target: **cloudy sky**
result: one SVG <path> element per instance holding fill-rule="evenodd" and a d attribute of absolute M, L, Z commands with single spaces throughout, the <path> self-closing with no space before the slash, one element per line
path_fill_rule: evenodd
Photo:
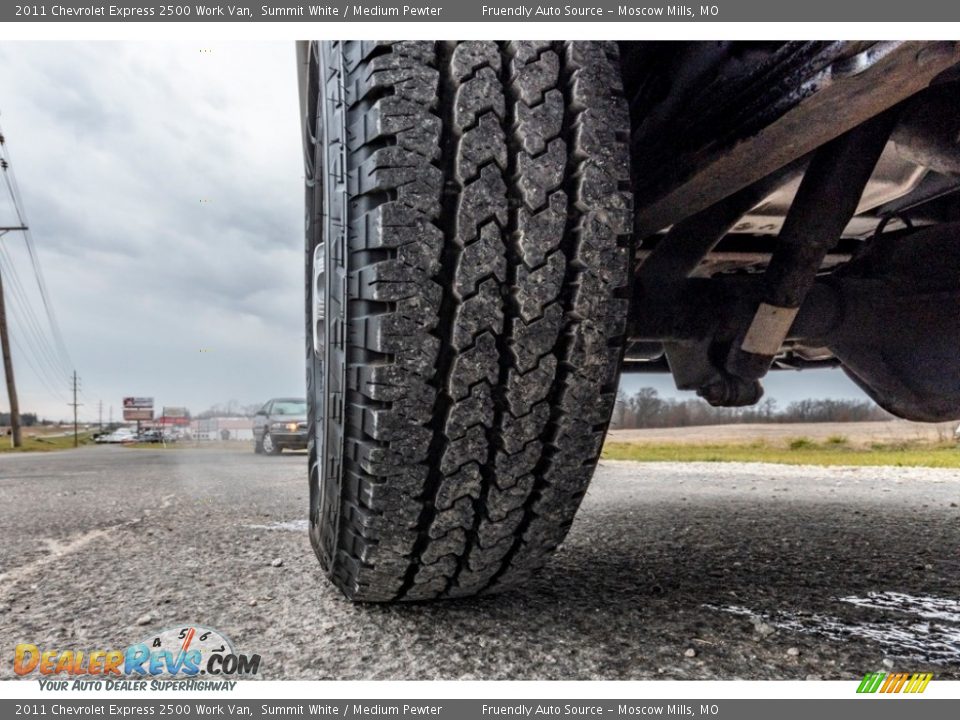
<path fill-rule="evenodd" d="M 122 395 L 154 395 L 158 405 L 187 405 L 195 411 L 232 399 L 251 404 L 272 395 L 302 394 L 303 190 L 293 43 L 215 45 L 203 54 L 194 44 L 6 43 L 0 49 L 0 116 L 59 324 L 85 389 L 83 415 L 94 418 L 99 399 L 118 416 Z M 21 361 L 17 367 L 21 390 L 21 408 L 56 417 L 68 411 Z M 22 279 L 29 279 L 27 264 L 16 258 Z M 9 234 L 4 241 L 12 249 L 22 241 Z"/>
<path fill-rule="evenodd" d="M 0 48 L 0 117 L 54 307 L 69 353 L 82 379 L 81 418 L 96 420 L 98 401 L 118 419 L 123 395 L 154 395 L 157 405 L 186 405 L 196 412 L 220 402 L 258 403 L 274 395 L 303 395 L 303 212 L 302 167 L 293 43 L 217 44 L 201 49 L 192 44 L 36 43 L 5 42 Z M 808 396 L 863 397 L 840 373 L 781 374 L 767 383 L 771 394 L 782 402 Z M 60 388 L 48 389 L 14 348 L 22 410 L 56 418 L 67 416 L 68 380 L 62 376 Z M 3 240 L 24 284 L 32 280 L 20 237 L 10 234 Z M 671 380 L 643 376 L 628 380 L 627 389 L 650 384 L 670 395 Z M 12 224 L 10 205 L 0 199 L 0 225 Z M 0 410 L 9 407 L 2 393 Z"/>

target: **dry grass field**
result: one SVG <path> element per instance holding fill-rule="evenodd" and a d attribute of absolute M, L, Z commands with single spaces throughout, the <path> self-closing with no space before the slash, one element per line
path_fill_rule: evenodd
<path fill-rule="evenodd" d="M 844 437 L 850 447 L 865 447 L 876 444 L 918 443 L 922 442 L 937 443 L 952 441 L 956 422 L 932 424 L 894 420 L 884 421 L 837 423 L 739 424 L 675 428 L 612 430 L 608 433 L 607 442 L 620 442 L 654 444 L 750 444 L 760 441 L 772 444 L 787 444 L 797 438 L 806 438 L 815 442 L 825 442 L 831 438 Z"/>
<path fill-rule="evenodd" d="M 960 446 L 954 436 L 955 423 L 926 424 L 901 421 L 851 423 L 746 424 L 659 429 L 611 430 L 602 453 L 605 459 L 644 461 L 708 461 L 767 462 L 788 464 L 944 467 L 960 467 Z"/>

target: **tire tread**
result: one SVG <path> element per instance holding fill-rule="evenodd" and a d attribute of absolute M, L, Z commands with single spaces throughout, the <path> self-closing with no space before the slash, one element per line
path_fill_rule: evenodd
<path fill-rule="evenodd" d="M 616 44 L 601 42 L 472 42 L 319 43 L 344 90 L 342 103 L 326 98 L 346 129 L 349 270 L 347 395 L 344 421 L 345 449 L 336 534 L 310 533 L 328 573 L 349 598 L 368 601 L 423 600 L 499 591 L 526 581 L 564 538 L 592 474 L 613 405 L 623 344 L 630 262 L 628 237 L 632 216 L 625 133 L 629 123 L 620 85 Z M 311 440 L 311 482 L 316 482 L 316 448 Z"/>

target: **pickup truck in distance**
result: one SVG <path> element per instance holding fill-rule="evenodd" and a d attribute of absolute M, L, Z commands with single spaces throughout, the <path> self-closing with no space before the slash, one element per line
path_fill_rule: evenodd
<path fill-rule="evenodd" d="M 952 42 L 329 42 L 297 44 L 306 171 L 306 344 L 311 542 L 327 575 L 348 597 L 360 601 L 419 601 L 501 591 L 522 583 L 544 564 L 569 529 L 599 457 L 621 373 L 662 372 L 715 406 L 744 406 L 760 400 L 764 375 L 771 371 L 840 367 L 878 404 L 899 417 L 932 422 L 960 418 L 960 45 Z"/>

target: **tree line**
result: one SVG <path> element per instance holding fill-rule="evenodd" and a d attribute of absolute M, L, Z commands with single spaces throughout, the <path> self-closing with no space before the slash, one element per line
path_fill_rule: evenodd
<path fill-rule="evenodd" d="M 209 408 L 194 415 L 194 419 L 206 419 L 226 417 L 253 417 L 264 403 L 245 404 L 233 399 L 223 403 L 216 403 Z"/>
<path fill-rule="evenodd" d="M 681 427 L 689 426 L 745 423 L 850 422 L 893 419 L 890 415 L 873 403 L 865 400 L 810 399 L 792 402 L 781 409 L 774 398 L 768 398 L 753 406 L 738 408 L 716 408 L 698 398 L 681 400 L 660 397 L 656 389 L 644 386 L 631 396 L 619 390 L 610 427 L 617 429 Z"/>
<path fill-rule="evenodd" d="M 21 413 L 19 415 L 21 426 L 26 427 L 30 427 L 38 424 L 51 424 L 51 421 L 46 420 L 40 421 L 35 413 Z M 10 423 L 10 412 L 0 412 L 0 426 L 8 426 Z"/>

